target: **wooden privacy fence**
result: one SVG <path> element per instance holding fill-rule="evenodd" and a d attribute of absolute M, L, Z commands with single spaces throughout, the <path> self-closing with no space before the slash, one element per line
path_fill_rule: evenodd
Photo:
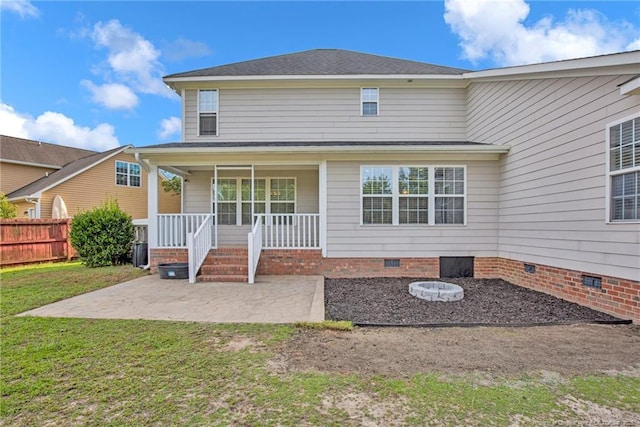
<path fill-rule="evenodd" d="M 70 229 L 71 219 L 0 219 L 0 266 L 34 263 L 47 261 L 68 260 L 77 255 L 70 242 Z"/>

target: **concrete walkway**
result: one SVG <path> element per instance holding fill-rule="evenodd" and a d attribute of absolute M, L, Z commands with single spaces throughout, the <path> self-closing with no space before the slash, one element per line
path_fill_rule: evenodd
<path fill-rule="evenodd" d="M 115 319 L 141 319 L 231 323 L 292 323 L 298 321 L 324 321 L 324 280 L 322 276 L 257 276 L 255 284 L 241 283 L 203 283 L 189 284 L 187 280 L 161 280 L 158 275 L 151 275 L 74 297 L 25 312 L 21 316 L 65 317 Z"/>

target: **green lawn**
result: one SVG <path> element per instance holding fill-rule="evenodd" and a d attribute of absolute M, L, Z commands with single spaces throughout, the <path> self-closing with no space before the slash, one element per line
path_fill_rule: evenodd
<path fill-rule="evenodd" d="M 579 377 L 550 382 L 540 377 L 506 378 L 486 384 L 474 377 L 449 379 L 433 374 L 418 375 L 411 378 L 365 377 L 314 372 L 288 372 L 279 368 L 276 356 L 280 345 L 299 330 L 293 326 L 255 325 L 226 325 L 157 321 L 99 320 L 14 317 L 16 313 L 70 296 L 130 279 L 145 273 L 130 267 L 89 269 L 79 264 L 55 265 L 1 271 L 1 393 L 0 424 L 10 426 L 59 425 L 129 426 L 292 425 L 342 426 L 347 425 L 523 425 L 566 425 L 566 419 L 583 419 L 564 402 L 568 396 L 616 411 L 640 412 L 640 379 L 626 376 Z"/>

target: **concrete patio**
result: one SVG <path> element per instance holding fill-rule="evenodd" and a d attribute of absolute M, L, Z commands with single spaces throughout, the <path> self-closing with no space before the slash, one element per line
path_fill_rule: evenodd
<path fill-rule="evenodd" d="M 187 280 L 161 280 L 158 275 L 151 275 L 74 297 L 22 313 L 18 316 L 64 317 L 114 319 L 139 319 L 231 323 L 291 323 L 299 321 L 324 321 L 324 280 L 322 276 L 257 276 L 255 284 L 239 283 L 203 283 L 189 284 Z"/>

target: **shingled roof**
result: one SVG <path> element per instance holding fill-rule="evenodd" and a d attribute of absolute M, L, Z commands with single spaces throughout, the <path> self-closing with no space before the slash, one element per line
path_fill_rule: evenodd
<path fill-rule="evenodd" d="M 12 192 L 6 195 L 9 200 L 13 200 L 25 198 L 52 187 L 58 185 L 89 168 L 133 146 L 130 145 L 118 147 L 101 153 L 92 152 L 93 154 L 73 161 L 67 164 L 61 169 L 55 171 Z"/>
<path fill-rule="evenodd" d="M 69 163 L 78 159 L 92 155 L 97 153 L 94 151 L 88 150 L 48 143 L 2 135 L 0 135 L 0 160 L 12 163 L 16 163 L 38 165 L 46 167 L 60 168 Z"/>
<path fill-rule="evenodd" d="M 460 69 L 401 59 L 338 49 L 315 49 L 306 51 L 263 58 L 224 65 L 165 76 L 166 79 L 194 77 L 237 76 L 299 75 L 459 75 L 467 70 Z"/>

